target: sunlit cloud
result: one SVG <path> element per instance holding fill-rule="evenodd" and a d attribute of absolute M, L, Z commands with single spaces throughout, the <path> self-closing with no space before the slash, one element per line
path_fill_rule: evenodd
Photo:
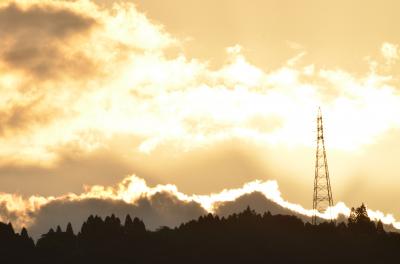
<path fill-rule="evenodd" d="M 387 64 L 392 64 L 397 60 L 399 59 L 398 45 L 386 42 L 384 43 L 383 43 L 381 48 L 381 52 Z"/>
<path fill-rule="evenodd" d="M 58 159 L 53 147 L 75 141 L 89 150 L 104 145 L 82 136 L 89 131 L 104 134 L 96 140 L 106 139 L 118 133 L 126 133 L 142 137 L 143 141 L 138 148 L 142 152 L 149 153 L 165 142 L 180 144 L 185 150 L 234 137 L 244 138 L 265 144 L 282 144 L 292 146 L 313 146 L 312 129 L 317 106 L 321 105 L 328 121 L 327 145 L 331 148 L 354 150 L 366 144 L 371 144 L 384 132 L 399 126 L 399 97 L 390 77 L 371 72 L 360 77 L 339 69 L 319 69 L 313 65 L 302 65 L 301 60 L 307 54 L 303 50 L 280 68 L 267 72 L 248 61 L 240 44 L 227 48 L 227 63 L 218 69 L 210 69 L 206 62 L 186 58 L 182 51 L 172 58 L 165 56 L 165 50 L 171 47 L 179 47 L 179 40 L 167 33 L 163 27 L 150 21 L 131 4 L 114 4 L 111 9 L 101 8 L 89 1 L 64 2 L 12 1 L 18 5 L 2 3 L 2 12 L 8 16 L 20 12 L 22 16 L 48 15 L 48 19 L 58 19 L 52 15 L 57 11 L 70 17 L 77 29 L 72 28 L 66 31 L 77 44 L 64 47 L 58 34 L 48 35 L 58 53 L 66 58 L 75 53 L 81 59 L 74 59 L 84 68 L 82 58 L 95 67 L 87 76 L 78 77 L 65 71 L 57 65 L 49 65 L 49 69 L 66 74 L 61 81 L 46 74 L 46 82 L 29 83 L 30 79 L 12 69 L 0 75 L 1 90 L 8 99 L 7 106 L 2 109 L 6 113 L 3 131 L 10 131 L 8 140 L 2 142 L 2 156 L 13 156 L 15 160 L 50 163 Z M 382 54 L 385 59 L 396 59 L 397 49 L 394 44 L 383 43 Z M 96 25 L 85 36 L 80 33 L 79 20 Z M 11 112 L 25 100 L 30 114 Z M 24 121 L 17 134 L 12 127 L 17 124 L 16 117 Z M 20 37 L 10 28 L 17 26 L 11 24 L 9 31 L 11 40 Z M 46 34 L 63 31 L 50 28 Z M 23 47 L 15 46 L 13 52 L 23 51 Z M 24 27 L 24 35 L 34 33 Z M 22 91 L 22 87 L 32 91 L 29 95 Z M 58 127 L 63 127 L 63 133 L 57 133 Z M 42 16 L 40 21 L 46 21 L 46 17 Z M 32 56 L 26 56 L 25 60 L 32 59 Z M 18 155 L 13 151 L 19 147 Z M 40 59 L 49 57 L 38 55 Z M 12 89 L 16 84 L 20 89 Z M 29 65 L 21 61 L 22 65 Z"/>
<path fill-rule="evenodd" d="M 257 192 L 262 194 L 269 200 L 284 208 L 288 209 L 294 213 L 309 217 L 315 213 L 320 217 L 328 220 L 343 215 L 348 217 L 350 213 L 350 209 L 342 202 L 337 203 L 334 207 L 328 208 L 326 212 L 315 212 L 300 205 L 285 200 L 282 196 L 276 181 L 260 181 L 258 180 L 246 183 L 242 187 L 233 189 L 225 189 L 218 193 L 214 193 L 207 195 L 188 195 L 179 191 L 177 187 L 173 184 L 161 185 L 157 185 L 153 187 L 148 186 L 144 180 L 134 175 L 127 177 L 116 186 L 102 186 L 98 185 L 85 187 L 85 192 L 78 194 L 71 193 L 57 197 L 50 197 L 32 196 L 26 199 L 16 195 L 4 193 L 0 194 L 0 204 L 4 205 L 7 213 L 3 212 L 0 215 L 0 221 L 11 221 L 18 228 L 29 227 L 35 223 L 35 217 L 40 211 L 42 207 L 53 202 L 78 202 L 93 199 L 122 201 L 128 204 L 134 205 L 143 198 L 150 199 L 160 193 L 166 193 L 184 203 L 198 203 L 206 212 L 213 213 L 222 205 L 226 202 L 231 202 L 236 200 L 245 195 Z M 369 216 L 374 220 L 381 220 L 384 224 L 393 225 L 395 228 L 400 229 L 400 223 L 390 214 L 385 214 L 381 212 L 368 209 Z"/>
<path fill-rule="evenodd" d="M 0 28 L 2 49 L 0 55 L 0 164 L 20 166 L 57 167 L 64 152 L 72 148 L 78 153 L 90 153 L 102 150 L 130 157 L 132 153 L 151 156 L 164 147 L 184 153 L 196 149 L 206 148 L 231 139 L 238 139 L 262 147 L 315 148 L 315 122 L 317 106 L 322 106 L 328 150 L 355 153 L 380 142 L 387 132 L 400 128 L 400 99 L 398 81 L 393 75 L 392 68 L 398 59 L 398 44 L 383 41 L 378 58 L 369 58 L 369 71 L 356 74 L 340 67 L 330 68 L 307 62 L 308 50 L 301 43 L 287 42 L 297 53 L 278 67 L 267 70 L 253 63 L 246 54 L 248 50 L 239 43 L 225 47 L 225 63 L 213 68 L 209 62 L 188 56 L 184 51 L 185 41 L 169 33 L 167 28 L 151 20 L 130 3 L 100 7 L 90 0 L 68 1 L 19 1 L 1 1 L 0 12 Z M 56 195 L 52 197 L 34 196 L 25 200 L 18 194 L 2 194 L 0 201 L 8 212 L 13 212 L 17 226 L 30 225 L 34 219 L 31 214 L 52 201 L 66 200 L 71 201 L 94 198 L 119 200 L 132 204 L 140 197 L 164 191 L 172 194 L 182 201 L 199 203 L 207 212 L 214 212 L 216 204 L 234 200 L 245 194 L 261 192 L 269 199 L 293 211 L 310 216 L 314 212 L 286 201 L 281 196 L 276 181 L 252 181 L 239 188 L 208 195 L 191 195 L 178 191 L 176 184 L 148 187 L 144 180 L 134 177 L 129 177 L 115 187 L 90 186 L 81 194 Z M 399 226 L 395 219 L 378 211 L 369 211 L 372 218 Z M 334 214 L 349 215 L 349 208 L 339 202 L 332 210 Z M 112 140 L 122 134 L 125 140 L 116 151 Z M 13 217 L 3 215 L 0 220 L 7 221 Z M 36 23 L 28 23 L 28 17 Z"/>

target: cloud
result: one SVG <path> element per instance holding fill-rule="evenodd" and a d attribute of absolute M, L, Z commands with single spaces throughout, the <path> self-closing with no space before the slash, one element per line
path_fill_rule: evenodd
<path fill-rule="evenodd" d="M 384 154 L 373 161 L 364 155 L 358 160 L 360 153 L 382 143 L 389 133 L 395 133 L 400 127 L 400 101 L 398 82 L 390 70 L 382 72 L 380 68 L 357 74 L 338 67 L 330 67 L 306 62 L 310 53 L 306 44 L 292 60 L 284 61 L 275 68 L 264 69 L 253 63 L 248 55 L 251 51 L 241 43 L 232 42 L 224 55 L 225 63 L 215 68 L 209 62 L 188 56 L 184 51 L 188 43 L 169 33 L 169 29 L 151 20 L 131 3 L 121 3 L 101 7 L 90 1 L 22 1 L 3 1 L 0 7 L 0 29 L 4 34 L 0 67 L 0 153 L 2 182 L 9 193 L 16 192 L 10 212 L 20 212 L 18 208 L 24 208 L 20 223 L 30 223 L 32 212 L 53 200 L 110 199 L 110 195 L 97 197 L 92 192 L 64 197 L 67 192 L 79 193 L 78 186 L 82 183 L 102 186 L 104 191 L 124 175 L 134 173 L 142 175 L 152 184 L 171 182 L 184 193 L 177 194 L 181 199 L 199 202 L 207 210 L 211 210 L 213 201 L 230 202 L 224 195 L 191 197 L 193 193 L 209 193 L 226 188 L 230 189 L 256 179 L 278 179 L 290 200 L 307 204 L 305 196 L 298 189 L 307 185 L 310 177 L 315 140 L 315 117 L 317 106 L 322 105 L 324 116 L 328 157 L 332 154 L 332 185 L 342 187 L 358 173 L 369 179 L 368 186 L 374 186 L 377 181 L 366 167 L 388 158 Z M 372 190 L 357 182 L 348 193 L 360 193 L 369 198 Z M 396 44 L 384 45 L 384 57 L 394 59 L 397 55 Z M 273 186 L 263 182 L 252 185 L 256 190 Z M 20 198 L 21 188 L 32 200 Z M 390 198 L 378 206 L 387 210 Z M 227 145 L 240 145 L 245 147 L 231 150 Z M 346 167 L 339 163 L 349 160 L 354 161 Z M 336 188 L 333 193 L 340 193 L 345 188 Z M 385 180 L 392 182 L 393 171 Z M 390 168 L 394 171 L 397 165 L 391 164 Z M 237 191 L 232 193 L 247 194 L 243 191 Z"/>
<path fill-rule="evenodd" d="M 79 75 L 82 76 L 82 71 L 86 72 L 93 66 L 88 58 L 80 52 L 68 47 L 81 44 L 73 40 L 78 36 L 83 36 L 93 28 L 96 23 L 95 19 L 83 15 L 75 12 L 69 9 L 58 8 L 53 4 L 41 4 L 35 3 L 25 8 L 15 3 L 11 3 L 0 8 L 0 25 L 2 51 L 0 55 L 2 61 L 6 67 L 12 70 L 19 70 L 38 79 L 48 79 L 65 74 Z"/>
<path fill-rule="evenodd" d="M 17 45 L 34 45 L 32 56 L 23 56 L 27 61 L 19 65 L 38 78 L 44 73 L 46 82 L 32 82 L 30 74 L 14 73 L 11 69 L 0 75 L 0 82 L 7 104 L 2 110 L 4 123 L 2 131 L 19 132 L 2 144 L 2 157 L 14 152 L 19 147 L 18 160 L 28 163 L 54 163 L 61 154 L 56 151 L 62 146 L 78 143 L 85 152 L 106 145 L 109 138 L 119 134 L 127 134 L 142 141 L 137 147 L 139 151 L 149 154 L 161 146 L 170 145 L 179 149 L 187 150 L 199 148 L 231 139 L 239 139 L 263 145 L 302 146 L 312 147 L 315 110 L 321 104 L 329 119 L 327 141 L 328 147 L 344 150 L 352 150 L 374 143 L 375 138 L 392 128 L 398 128 L 399 100 L 392 77 L 370 71 L 360 77 L 340 69 L 322 69 L 312 65 L 303 65 L 301 58 L 307 56 L 304 50 L 277 69 L 266 71 L 252 64 L 246 57 L 246 49 L 237 44 L 227 49 L 227 62 L 218 69 L 213 69 L 205 62 L 189 58 L 179 49 L 183 42 L 168 33 L 164 27 L 151 21 L 131 4 L 123 3 L 101 8 L 91 1 L 49 1 L 43 2 L 9 1 L 2 8 L 3 19 L 10 17 L 19 21 L 9 25 L 16 29 L 6 31 L 11 39 L 8 50 L 25 51 Z M 57 54 L 46 55 L 41 47 L 45 44 Z M 178 49 L 175 56 L 166 55 L 171 47 Z M 72 70 L 72 74 L 62 66 L 52 65 L 61 63 Z M 29 107 L 29 112 L 19 110 L 24 106 Z M 13 64 L 5 56 L 3 60 L 7 64 Z M 27 137 L 32 144 L 28 146 L 24 143 Z M 63 127 L 63 133 L 57 133 L 58 127 Z M 63 74 L 63 79 L 59 80 L 57 74 Z M 91 133 L 98 136 L 86 136 Z"/>
<path fill-rule="evenodd" d="M 32 127 L 37 126 L 42 126 L 51 121 L 57 114 L 57 110 L 49 113 L 48 108 L 44 109 L 42 104 L 41 106 L 41 98 L 34 98 L 28 102 L 16 103 L 2 109 L 3 110 L 0 114 L 0 135 L 6 137 L 11 135 L 15 135 L 14 136 L 20 132 L 25 132 L 29 131 Z"/>
<path fill-rule="evenodd" d="M 14 211 L 8 210 L 7 206 L 7 202 L 6 201 L 2 201 L 0 204 L 0 217 L 1 221 L 7 222 L 18 223 L 18 217 L 19 217 L 18 213 Z"/>
<path fill-rule="evenodd" d="M 273 215 L 277 214 L 288 215 L 295 215 L 305 221 L 310 221 L 311 219 L 309 216 L 303 215 L 284 207 L 273 201 L 267 198 L 263 193 L 257 192 L 253 192 L 248 194 L 245 194 L 232 201 L 224 202 L 216 205 L 215 214 L 226 217 L 235 213 L 243 212 L 248 206 L 252 209 L 259 213 L 264 213 L 268 211 Z"/>
<path fill-rule="evenodd" d="M 206 213 L 214 213 L 223 216 L 242 211 L 244 207 L 250 206 L 260 212 L 270 211 L 274 214 L 285 214 L 296 215 L 306 221 L 310 219 L 314 212 L 299 205 L 287 201 L 282 198 L 276 181 L 254 181 L 246 183 L 242 187 L 234 189 L 225 189 L 218 193 L 213 193 L 206 195 L 188 195 L 179 191 L 175 185 L 168 184 L 149 187 L 144 180 L 133 175 L 127 177 L 115 186 L 85 186 L 85 192 L 78 194 L 70 193 L 56 197 L 48 197 L 32 196 L 27 199 L 20 196 L 4 193 L 0 194 L 0 221 L 6 222 L 11 221 L 18 228 L 27 227 L 35 237 L 58 224 L 65 226 L 68 222 L 72 222 L 75 229 L 79 229 L 82 222 L 91 214 L 105 216 L 113 213 L 122 218 L 127 214 L 133 215 L 142 218 L 151 230 L 163 225 L 174 227 L 184 221 L 188 221 Z M 316 214 L 320 217 L 327 219 L 331 217 L 348 216 L 351 210 L 344 204 L 340 202 L 326 212 Z M 393 224 L 395 228 L 400 228 L 400 223 L 396 221 L 392 215 L 386 215 L 378 211 L 368 210 L 369 216 L 374 220 L 381 219 L 384 224 Z"/>
<path fill-rule="evenodd" d="M 392 64 L 399 59 L 398 47 L 399 46 L 391 43 L 386 42 L 384 43 L 383 43 L 381 48 L 381 52 L 388 65 Z"/>
<path fill-rule="evenodd" d="M 161 226 L 168 226 L 173 227 L 178 225 L 183 222 L 191 220 L 207 213 L 198 203 L 181 201 L 171 194 L 164 192 L 159 192 L 150 197 L 140 197 L 134 204 L 125 202 L 120 200 L 114 200 L 90 198 L 77 201 L 56 201 L 48 203 L 37 212 L 33 216 L 35 220 L 32 226 L 29 227 L 29 232 L 36 238 L 48 231 L 50 227 L 65 226 L 70 222 L 73 226 L 74 230 L 80 230 L 82 224 L 87 218 L 91 214 L 105 217 L 114 214 L 121 219 L 124 219 L 127 214 L 138 217 L 144 221 L 147 229 L 154 230 Z"/>
<path fill-rule="evenodd" d="M 0 13 L 1 29 L 4 34 L 13 34 L 17 35 L 27 33 L 31 34 L 35 31 L 42 37 L 53 37 L 62 39 L 77 33 L 88 30 L 95 22 L 92 18 L 83 16 L 82 14 L 75 13 L 71 10 L 56 7 L 56 5 L 45 4 L 40 5 L 38 2 L 31 5 L 25 9 L 17 4 L 12 2 L 1 9 Z M 26 36 L 30 38 L 34 36 Z"/>
<path fill-rule="evenodd" d="M 131 4 L 116 4 L 106 10 L 89 1 L 21 1 L 4 1 L 0 6 L 0 25 L 2 50 L 0 56 L 0 92 L 3 96 L 0 100 L 0 114 L 2 122 L 1 136 L 7 137 L 7 141 L 3 141 L 3 154 L 15 147 L 20 148 L 18 156 L 13 155 L 13 160 L 26 161 L 33 160 L 28 156 L 36 156 L 35 162 L 51 164 L 56 160 L 58 154 L 51 153 L 61 145 L 67 145 L 88 131 L 102 130 L 98 125 L 88 123 L 84 119 L 93 119 L 93 110 L 97 113 L 107 110 L 110 99 L 109 93 L 119 90 L 118 96 L 131 98 L 134 93 L 124 79 L 121 84 L 115 83 L 116 73 L 126 74 L 126 81 L 133 81 L 132 85 L 135 86 L 135 79 L 121 66 L 135 62 L 138 69 L 148 61 L 158 60 L 161 51 L 173 45 L 176 41 L 158 25 L 152 23 Z M 27 148 L 22 147 L 27 137 L 32 144 Z M 65 129 L 63 135 L 56 133 L 61 124 Z M 153 69 L 154 62 L 147 69 Z M 89 111 L 84 110 L 90 103 Z M 122 85 L 128 85 L 121 90 Z M 101 121 L 94 118 L 94 122 Z M 142 83 L 142 79 L 136 81 Z"/>

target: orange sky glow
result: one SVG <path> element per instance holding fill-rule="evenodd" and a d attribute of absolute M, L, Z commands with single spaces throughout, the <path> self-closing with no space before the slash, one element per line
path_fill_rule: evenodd
<path fill-rule="evenodd" d="M 74 202 L 89 199 L 120 200 L 133 205 L 142 197 L 151 197 L 160 192 L 167 192 L 183 203 L 196 203 L 207 212 L 215 212 L 221 203 L 234 201 L 242 195 L 257 192 L 284 207 L 305 215 L 311 215 L 316 133 L 316 117 L 318 106 L 322 108 L 328 159 L 336 214 L 349 215 L 349 207 L 367 203 L 371 217 L 400 228 L 398 200 L 400 142 L 399 43 L 397 28 L 400 19 L 396 13 L 400 5 L 397 1 L 372 1 L 358 5 L 360 1 L 327 3 L 314 0 L 291 1 L 255 0 L 188 1 L 180 0 L 163 1 L 63 0 L 5 0 L 0 3 L 0 221 L 11 221 L 18 226 L 34 226 L 36 214 L 51 203 L 62 201 Z"/>

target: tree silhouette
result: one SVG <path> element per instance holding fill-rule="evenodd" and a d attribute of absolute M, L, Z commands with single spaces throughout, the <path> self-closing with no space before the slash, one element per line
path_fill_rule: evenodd
<path fill-rule="evenodd" d="M 71 236 L 74 235 L 73 229 L 71 223 L 70 222 L 67 224 L 66 233 Z"/>
<path fill-rule="evenodd" d="M 362 205 L 356 209 L 352 208 L 351 211 L 348 221 L 349 228 L 356 232 L 357 233 L 372 233 L 377 231 L 377 229 L 374 222 L 372 222 L 368 216 L 367 209 L 363 202 Z"/>
<path fill-rule="evenodd" d="M 384 229 L 383 224 L 380 219 L 377 223 L 376 228 L 378 234 L 384 234 L 386 233 Z"/>
<path fill-rule="evenodd" d="M 370 222 L 370 218 L 368 216 L 367 209 L 363 202 L 362 205 L 355 210 L 356 216 L 356 222 L 359 223 L 365 223 Z"/>
<path fill-rule="evenodd" d="M 351 225 L 356 224 L 357 220 L 357 216 L 356 211 L 354 207 L 352 207 L 350 213 L 348 220 L 348 223 L 350 227 Z"/>
<path fill-rule="evenodd" d="M 400 233 L 385 232 L 383 223 L 379 221 L 375 223 L 369 219 L 366 206 L 362 204 L 359 208 L 352 208 L 347 224 L 343 222 L 336 224 L 332 222 L 325 222 L 313 226 L 309 222 L 305 223 L 295 216 L 281 215 L 272 215 L 269 211 L 259 215 L 249 207 L 240 213 L 221 218 L 216 215 L 208 214 L 182 224 L 174 228 L 164 226 L 154 231 L 146 230 L 144 223 L 138 218 L 127 215 L 123 225 L 118 217 L 113 215 L 103 218 L 90 215 L 75 236 L 71 223 L 67 224 L 65 232 L 58 225 L 55 230 L 51 229 L 40 237 L 35 245 L 24 227 L 19 234 L 14 232 L 12 225 L 0 223 L 0 253 L 1 263 L 62 263 L 170 263 L 336 263 L 393 263 L 400 258 Z"/>
<path fill-rule="evenodd" d="M 25 227 L 23 227 L 21 231 L 21 237 L 24 239 L 28 239 L 29 237 L 28 233 Z"/>

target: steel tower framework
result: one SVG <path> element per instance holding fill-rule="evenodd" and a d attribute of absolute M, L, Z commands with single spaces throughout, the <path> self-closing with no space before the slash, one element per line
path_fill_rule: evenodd
<path fill-rule="evenodd" d="M 321 108 L 319 108 L 317 118 L 317 145 L 316 154 L 315 173 L 314 184 L 313 203 L 313 207 L 314 213 L 312 217 L 312 224 L 317 224 L 317 217 L 316 212 L 325 212 L 328 208 L 333 206 L 333 202 L 332 193 L 330 182 L 328 166 L 325 147 L 323 128 L 323 122 Z M 332 214 L 331 219 L 332 221 Z"/>

